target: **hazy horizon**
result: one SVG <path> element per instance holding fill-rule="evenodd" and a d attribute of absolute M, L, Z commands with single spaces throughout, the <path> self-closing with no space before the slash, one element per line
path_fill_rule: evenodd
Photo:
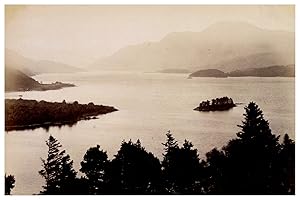
<path fill-rule="evenodd" d="M 294 10 L 294 6 L 205 6 L 201 5 L 195 6 L 105 6 L 101 5 L 93 6 L 19 6 L 7 5 L 5 8 L 5 47 L 15 51 L 26 57 L 39 60 L 48 60 L 60 62 L 83 68 L 100 58 L 111 55 L 126 46 L 140 44 L 146 42 L 152 42 L 159 41 L 171 32 L 200 32 L 213 24 L 220 22 L 243 22 L 248 23 L 263 29 L 272 30 L 278 30 L 291 32 L 295 32 Z"/>

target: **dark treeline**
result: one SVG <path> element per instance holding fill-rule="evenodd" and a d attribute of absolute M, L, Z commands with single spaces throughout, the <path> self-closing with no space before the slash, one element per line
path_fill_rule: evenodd
<path fill-rule="evenodd" d="M 237 134 L 237 138 L 231 140 L 221 149 L 213 149 L 205 155 L 205 159 L 201 159 L 197 150 L 190 141 L 185 140 L 181 147 L 169 131 L 166 135 L 166 142 L 162 144 L 164 147 L 163 160 L 161 161 L 150 152 L 146 151 L 139 140 L 135 142 L 129 141 L 123 141 L 119 150 L 112 160 L 108 159 L 107 153 L 98 146 L 89 148 L 84 156 L 79 171 L 85 175 L 79 178 L 73 167 L 73 162 L 64 150 L 60 150 L 61 144 L 51 135 L 46 143 L 48 147 L 48 157 L 43 161 L 43 168 L 39 173 L 46 179 L 41 194 L 295 194 L 295 144 L 286 133 L 281 144 L 278 136 L 272 134 L 268 122 L 264 118 L 262 112 L 254 102 L 245 107 L 244 121 L 239 126 L 241 130 Z"/>

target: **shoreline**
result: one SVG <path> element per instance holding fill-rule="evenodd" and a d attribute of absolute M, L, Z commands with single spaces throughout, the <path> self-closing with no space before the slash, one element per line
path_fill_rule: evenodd
<path fill-rule="evenodd" d="M 53 90 L 57 90 L 69 87 L 76 87 L 76 85 L 70 83 L 54 82 L 56 83 L 44 84 L 39 84 L 38 86 L 34 86 L 31 88 L 19 88 L 16 90 L 5 90 L 5 93 L 15 92 L 19 92 L 36 91 L 44 91 Z"/>

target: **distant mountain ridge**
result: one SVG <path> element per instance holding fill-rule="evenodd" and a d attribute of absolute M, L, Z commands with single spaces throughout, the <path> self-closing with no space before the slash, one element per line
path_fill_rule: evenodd
<path fill-rule="evenodd" d="M 213 69 L 199 70 L 195 72 L 190 74 L 189 77 L 224 77 L 222 78 L 229 77 L 244 77 L 248 76 L 257 77 L 295 77 L 295 66 L 293 65 L 289 65 L 285 66 L 271 66 L 260 68 L 252 68 L 241 70 L 237 70 L 230 72 L 226 73 L 222 71 L 215 69 Z"/>
<path fill-rule="evenodd" d="M 77 72 L 82 71 L 84 70 L 76 67 L 61 63 L 47 60 L 35 60 L 25 57 L 18 53 L 12 50 L 6 48 L 5 51 L 5 66 L 8 68 L 13 68 L 19 70 L 29 76 L 35 75 L 43 73 L 62 73 Z"/>
<path fill-rule="evenodd" d="M 122 48 L 112 55 L 104 58 L 100 59 L 90 66 L 95 69 L 120 70 L 124 70 L 155 71 L 159 71 L 171 68 L 174 69 L 186 69 L 192 71 L 203 69 L 213 68 L 226 71 L 226 72 L 241 69 L 245 69 L 251 67 L 261 67 L 273 65 L 286 65 L 294 62 L 295 58 L 295 33 L 282 31 L 274 31 L 262 29 L 247 23 L 237 22 L 229 22 L 227 23 L 218 23 L 210 26 L 201 32 L 180 32 L 170 33 L 161 40 L 157 42 L 148 42 L 141 44 L 129 46 Z"/>

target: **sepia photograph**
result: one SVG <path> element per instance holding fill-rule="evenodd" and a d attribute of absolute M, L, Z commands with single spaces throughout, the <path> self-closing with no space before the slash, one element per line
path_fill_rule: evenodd
<path fill-rule="evenodd" d="M 296 5 L 219 5 L 183 4 L 179 5 L 97 4 L 65 4 L 4 4 L 4 10 L 3 91 L 5 100 L 3 112 L 5 124 L 3 128 L 4 148 L 4 173 L 5 195 L 295 195 L 295 9 Z"/>

